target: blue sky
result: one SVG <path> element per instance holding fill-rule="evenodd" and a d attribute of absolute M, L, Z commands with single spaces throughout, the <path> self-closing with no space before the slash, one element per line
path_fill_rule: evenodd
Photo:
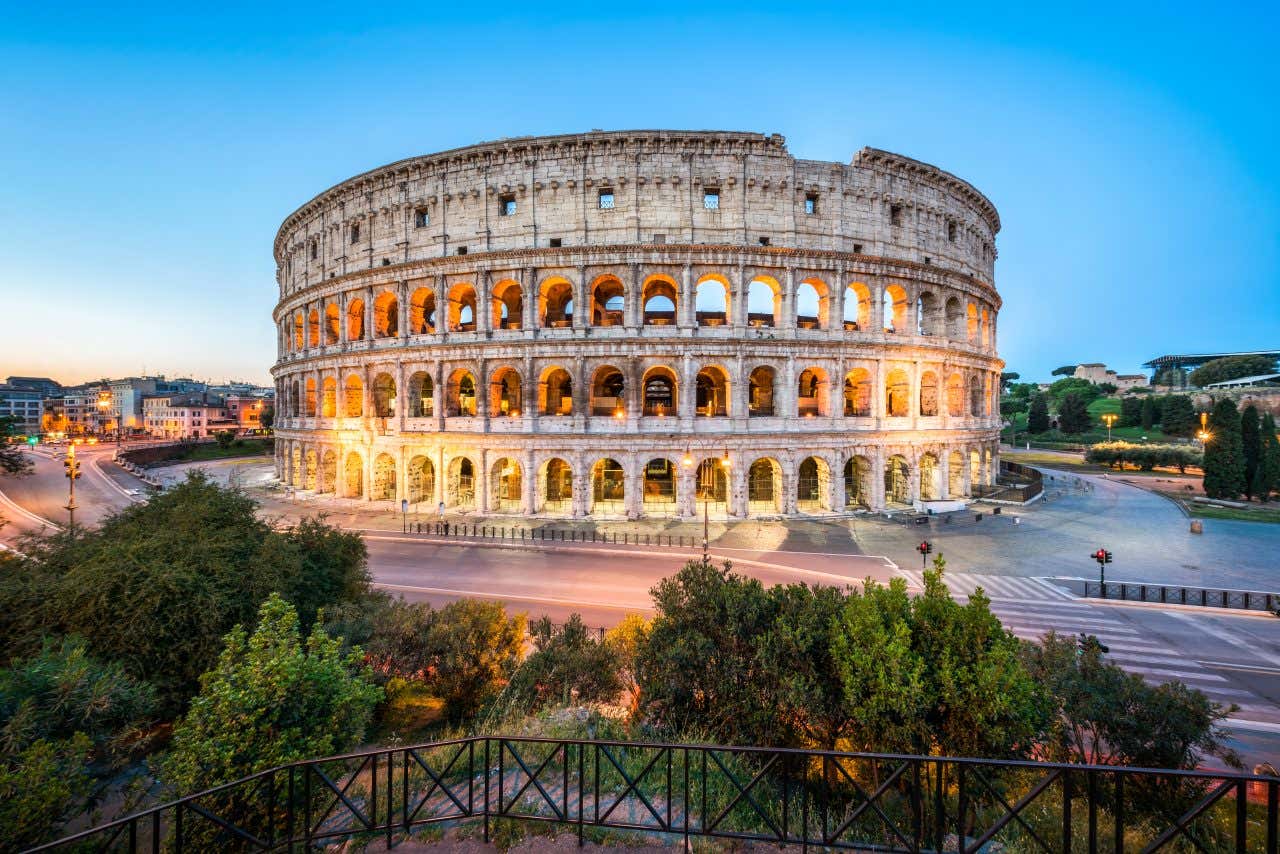
<path fill-rule="evenodd" d="M 1045 378 L 1059 364 L 1101 360 L 1126 373 L 1159 353 L 1280 347 L 1280 14 L 1275 3 L 1033 6 L 790 4 L 365 4 L 236 4 L 188 13 L 163 5 L 62 4 L 52 11 L 10 5 L 0 30 L 0 373 L 43 374 L 69 381 L 141 371 L 266 380 L 274 356 L 272 239 L 282 217 L 320 190 L 355 173 L 404 157 L 506 136 L 627 128 L 711 128 L 783 133 L 796 156 L 845 161 L 867 144 L 934 163 L 971 181 L 995 202 L 1003 218 L 996 283 L 1006 301 L 999 323 L 1001 355 L 1026 378 Z"/>

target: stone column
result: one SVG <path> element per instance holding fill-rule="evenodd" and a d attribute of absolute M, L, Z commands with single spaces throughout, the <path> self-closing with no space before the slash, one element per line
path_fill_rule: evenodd
<path fill-rule="evenodd" d="M 843 330 L 844 312 L 844 304 L 846 296 L 846 290 L 847 272 L 843 269 L 836 271 L 834 280 L 830 284 L 830 290 L 828 298 L 828 319 L 827 328 L 834 330 Z"/>
<path fill-rule="evenodd" d="M 474 456 L 478 459 L 475 483 L 475 504 L 478 513 L 483 514 L 490 512 L 489 486 L 490 472 L 489 468 L 491 463 L 489 449 L 485 448 L 477 451 Z"/>
<path fill-rule="evenodd" d="M 397 320 L 398 326 L 398 335 L 402 343 L 406 343 L 409 336 L 409 300 L 406 281 L 402 281 L 398 283 L 398 293 L 397 302 L 398 316 Z"/>
<path fill-rule="evenodd" d="M 398 359 L 395 364 L 394 380 L 396 385 L 395 405 L 393 411 L 397 432 L 402 434 L 405 430 L 406 404 L 408 397 L 405 378 L 404 363 Z"/>
<path fill-rule="evenodd" d="M 799 418 L 798 411 L 797 378 L 796 377 L 794 356 L 788 354 L 784 365 L 782 381 L 782 393 L 780 402 L 775 388 L 775 406 L 780 403 L 782 408 L 780 412 L 775 408 L 775 413 L 787 418 Z"/>
<path fill-rule="evenodd" d="M 538 380 L 531 355 L 526 355 L 522 364 L 521 403 L 522 430 L 527 433 L 536 432 L 538 423 Z"/>
<path fill-rule="evenodd" d="M 364 306 L 363 339 L 372 341 L 375 336 L 375 331 L 373 325 L 374 293 L 372 287 L 366 287 L 364 291 Z"/>
<path fill-rule="evenodd" d="M 840 462 L 840 457 L 838 452 L 833 459 L 828 457 L 827 462 L 829 470 L 827 504 L 829 510 L 836 512 L 843 510 L 844 500 L 843 468 Z"/>
<path fill-rule="evenodd" d="M 522 287 L 522 328 L 526 330 L 536 329 L 538 325 L 538 312 L 539 296 L 536 278 L 536 267 L 525 268 L 525 281 Z"/>
<path fill-rule="evenodd" d="M 408 498 L 408 472 L 407 447 L 401 445 L 398 450 L 397 457 L 397 462 L 395 498 L 398 511 L 400 502 Z"/>
<path fill-rule="evenodd" d="M 578 518 L 588 515 L 590 509 L 591 467 L 592 462 L 583 452 L 572 455 L 573 475 L 572 513 L 573 517 Z"/>
<path fill-rule="evenodd" d="M 521 512 L 525 515 L 530 515 L 537 512 L 537 473 L 534 450 L 530 448 L 525 451 L 521 464 L 523 469 L 522 478 Z"/>
<path fill-rule="evenodd" d="M 362 500 L 369 502 L 373 500 L 372 495 L 374 464 L 374 457 L 375 453 L 374 448 L 371 442 L 365 442 L 362 448 L 363 456 L 363 474 L 362 478 L 363 482 L 363 491 Z"/>
<path fill-rule="evenodd" d="M 798 465 L 793 452 L 788 451 L 779 459 L 783 469 L 783 509 L 786 514 L 793 514 L 797 513 Z"/>
<path fill-rule="evenodd" d="M 678 399 L 677 403 L 682 433 L 692 431 L 692 421 L 695 416 L 696 402 L 696 380 L 697 366 L 694 362 L 692 355 L 685 351 L 681 358 L 677 392 Z"/>
<path fill-rule="evenodd" d="M 872 510 L 881 511 L 886 508 L 885 477 L 885 469 L 887 454 L 883 447 L 878 446 L 873 448 L 869 458 L 871 469 L 869 473 L 869 491 L 868 501 Z"/>
<path fill-rule="evenodd" d="M 443 362 L 436 362 L 432 369 L 433 383 L 432 396 L 433 432 L 442 432 L 444 424 L 446 395 L 446 385 L 447 377 L 444 372 Z"/>
<path fill-rule="evenodd" d="M 492 288 L 492 278 L 489 269 L 476 271 L 476 294 L 475 327 L 477 332 L 481 333 L 483 337 L 489 337 L 499 318 L 494 318 L 491 294 Z"/>
<path fill-rule="evenodd" d="M 573 365 L 572 388 L 572 408 L 574 421 L 573 430 L 579 434 L 585 431 L 589 411 L 591 378 L 587 371 L 584 358 L 580 356 L 574 359 Z"/>
<path fill-rule="evenodd" d="M 910 405 L 911 427 L 914 431 L 917 427 L 921 409 L 921 361 L 917 359 L 912 362 L 911 387 L 909 395 Z"/>
<path fill-rule="evenodd" d="M 444 274 L 439 274 L 436 278 L 435 288 L 436 294 L 436 304 L 434 330 L 435 334 L 440 335 L 449 332 L 448 291 L 447 281 Z"/>
<path fill-rule="evenodd" d="M 349 341 L 348 312 L 348 293 L 344 291 L 339 294 L 339 344 L 344 351 Z"/>
<path fill-rule="evenodd" d="M 685 264 L 682 271 L 681 282 L 676 323 L 681 328 L 691 328 L 696 326 L 696 299 L 695 299 L 691 265 Z"/>
<path fill-rule="evenodd" d="M 745 268 L 741 266 L 737 268 L 736 275 L 730 282 L 728 298 L 729 302 L 727 314 L 728 323 L 739 330 L 746 325 L 748 313 L 747 302 L 747 296 L 749 288 Z"/>
<path fill-rule="evenodd" d="M 624 323 L 631 331 L 643 326 L 643 276 L 639 263 L 631 263 L 631 284 L 627 287 L 624 305 Z"/>
<path fill-rule="evenodd" d="M 489 408 L 491 389 L 489 374 L 485 359 L 479 359 L 476 363 L 476 392 L 477 398 L 476 415 L 480 420 L 481 429 L 487 432 L 488 428 Z"/>
<path fill-rule="evenodd" d="M 643 468 L 637 463 L 637 455 L 633 452 L 626 452 L 619 461 L 624 467 L 624 503 L 625 513 L 628 519 L 639 518 L 643 513 Z"/>
<path fill-rule="evenodd" d="M 795 273 L 794 268 L 788 267 L 781 284 L 782 290 L 780 305 L 781 316 L 778 320 L 778 327 L 785 329 L 793 329 L 797 327 L 796 319 L 797 301 Z"/>
<path fill-rule="evenodd" d="M 872 331 L 878 333 L 883 333 L 884 327 L 884 283 L 877 278 L 868 278 L 867 284 L 871 291 L 871 316 L 867 331 Z"/>
<path fill-rule="evenodd" d="M 750 461 L 746 455 L 737 454 L 730 452 L 731 466 L 728 479 L 729 494 L 727 503 L 729 515 L 736 518 L 746 518 L 748 514 L 747 479 L 748 478 Z"/>
<path fill-rule="evenodd" d="M 573 309 L 572 328 L 580 330 L 585 328 L 589 325 L 590 301 L 588 294 L 588 285 L 586 281 L 587 269 L 585 265 L 579 265 L 577 281 L 573 285 Z"/>

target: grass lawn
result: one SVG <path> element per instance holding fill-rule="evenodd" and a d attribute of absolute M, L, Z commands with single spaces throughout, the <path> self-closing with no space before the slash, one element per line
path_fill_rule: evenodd
<path fill-rule="evenodd" d="M 267 438 L 237 440 L 230 446 L 225 448 L 216 443 L 205 443 L 194 445 L 189 454 L 181 458 L 186 461 L 205 461 L 250 456 L 269 455 L 272 451 L 272 439 Z"/>
<path fill-rule="evenodd" d="M 1102 397 L 1091 402 L 1087 408 L 1090 415 L 1095 421 L 1099 421 L 1101 415 L 1109 413 L 1119 415 L 1121 411 L 1121 402 L 1118 398 L 1106 397 Z"/>
<path fill-rule="evenodd" d="M 1188 501 L 1178 498 L 1178 500 L 1193 518 L 1220 519 L 1280 524 L 1280 505 L 1262 505 L 1245 508 L 1235 508 L 1206 505 Z"/>

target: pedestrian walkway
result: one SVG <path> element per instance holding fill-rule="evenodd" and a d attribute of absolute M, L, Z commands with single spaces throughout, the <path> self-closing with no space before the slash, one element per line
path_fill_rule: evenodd
<path fill-rule="evenodd" d="M 1037 577 L 1022 577 L 948 572 L 944 573 L 944 581 L 954 596 L 965 597 L 971 595 L 980 587 L 990 599 L 1035 600 L 1053 599 L 1070 600 L 1076 598 L 1067 591 L 1048 580 Z M 905 578 L 910 588 L 923 590 L 923 571 L 898 568 L 897 572 Z"/>

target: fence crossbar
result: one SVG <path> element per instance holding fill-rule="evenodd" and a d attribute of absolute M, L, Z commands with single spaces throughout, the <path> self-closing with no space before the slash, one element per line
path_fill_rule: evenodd
<path fill-rule="evenodd" d="M 869 808 L 877 814 L 886 827 L 909 849 L 913 847 L 913 843 L 903 836 L 896 824 L 885 814 L 878 804 L 879 799 L 905 771 L 910 763 L 905 762 L 896 768 L 892 773 L 876 790 L 872 795 L 868 795 L 863 788 L 844 768 L 840 761 L 832 763 L 863 799 L 863 803 L 859 804 L 846 820 L 831 832 L 824 842 L 833 843 Z"/>
<path fill-rule="evenodd" d="M 1215 804 L 1227 793 L 1238 785 L 1237 780 L 1228 780 L 1223 782 L 1208 793 L 1200 801 L 1185 812 L 1143 849 L 1143 854 L 1160 849 L 1175 838 L 1180 836 L 1193 844 L 1198 850 L 1205 851 L 1205 847 L 1190 832 L 1190 824 L 1207 810 Z"/>
<path fill-rule="evenodd" d="M 717 766 L 738 792 L 709 825 L 703 825 L 706 832 L 714 831 L 740 801 L 744 800 L 751 805 L 757 816 L 769 825 L 778 840 L 783 841 L 786 835 L 767 814 L 757 801 L 751 796 L 750 792 L 777 762 L 779 754 L 773 752 L 767 761 L 744 787 L 733 773 L 721 762 L 714 749 L 704 748 L 705 752 Z M 707 816 L 703 816 L 704 823 Z"/>
<path fill-rule="evenodd" d="M 465 806 L 455 795 L 451 787 L 444 782 L 444 777 L 450 773 L 460 757 L 467 751 L 468 746 L 460 743 L 456 752 L 446 765 L 442 768 L 438 776 L 419 755 L 416 749 L 411 748 L 407 751 L 408 755 L 427 775 L 433 783 L 404 818 L 406 824 L 412 821 L 435 793 L 437 788 L 456 805 L 463 815 L 471 815 L 471 810 L 469 806 Z M 407 787 L 407 778 L 405 782 Z"/>
<path fill-rule="evenodd" d="M 567 762 L 567 743 L 557 744 L 537 767 L 536 771 L 531 771 L 521 755 L 514 749 L 506 739 L 501 739 L 499 745 L 500 752 L 505 748 L 517 763 L 528 779 L 511 798 L 509 804 L 504 805 L 502 800 L 503 790 L 503 781 L 499 778 L 499 815 L 506 815 L 515 805 L 531 784 L 537 789 L 545 803 L 549 806 L 558 820 L 566 820 L 565 813 L 559 808 L 550 794 L 541 784 L 539 777 L 554 757 L 564 749 Z"/>
<path fill-rule="evenodd" d="M 345 784 L 340 787 L 319 767 L 319 763 L 309 763 L 306 768 L 321 780 L 325 787 L 334 793 L 335 797 L 312 824 L 310 832 L 314 834 L 319 832 L 322 826 L 340 802 L 345 805 L 352 815 L 368 830 L 374 829 L 374 823 L 346 794 L 348 789 L 370 763 L 371 757 L 366 757 L 354 771 L 350 773 Z"/>
<path fill-rule="evenodd" d="M 973 844 L 974 850 L 979 850 L 1007 825 L 1011 821 L 1016 820 L 1031 837 L 1047 852 L 1051 854 L 1058 849 L 1044 841 L 1036 831 L 1030 827 L 1021 815 L 1022 810 L 1029 805 L 1054 782 L 1064 775 L 1062 769 L 1056 769 L 1043 778 L 1014 805 L 1010 806 L 1007 800 L 978 770 L 974 768 L 974 776 L 982 785 L 1004 808 L 1006 812 Z"/>
<path fill-rule="evenodd" d="M 664 755 L 670 755 L 671 749 L 667 748 L 660 749 L 650 760 L 633 780 L 614 757 L 607 746 L 603 746 L 597 749 L 603 753 L 610 763 L 620 774 L 627 785 L 615 801 L 598 817 L 598 821 L 605 823 L 614 810 L 618 806 L 625 800 L 629 793 L 634 792 L 636 796 L 658 823 L 659 827 L 664 830 L 670 830 L 670 822 L 664 820 L 639 787 L 640 783 L 649 772 Z M 668 806 L 671 798 L 672 793 L 668 792 Z"/>
<path fill-rule="evenodd" d="M 188 802 L 187 808 L 197 814 L 221 828 L 259 848 L 266 850 L 272 847 L 271 843 L 258 838 L 244 829 L 230 823 L 226 820 L 193 802 Z"/>

